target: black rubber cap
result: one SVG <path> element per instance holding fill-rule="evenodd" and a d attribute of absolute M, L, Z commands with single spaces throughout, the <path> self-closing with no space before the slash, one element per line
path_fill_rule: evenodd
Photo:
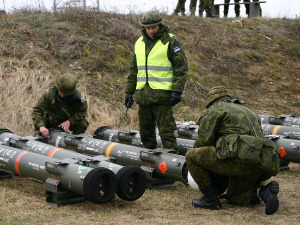
<path fill-rule="evenodd" d="M 101 126 L 99 127 L 95 130 L 93 134 L 93 138 L 100 139 L 102 132 L 108 129 L 112 129 L 112 127 L 108 126 Z"/>
<path fill-rule="evenodd" d="M 105 203 L 113 199 L 117 189 L 117 179 L 115 174 L 110 170 L 106 168 L 99 167 L 92 170 L 88 173 L 84 179 L 83 187 L 84 195 L 88 201 L 99 204 Z"/>
<path fill-rule="evenodd" d="M 118 171 L 116 175 L 118 182 L 117 193 L 120 198 L 124 200 L 131 201 L 133 201 L 139 199 L 144 193 L 146 189 L 146 185 L 147 181 L 145 172 L 140 168 L 135 166 L 126 166 L 128 167 L 124 167 Z"/>

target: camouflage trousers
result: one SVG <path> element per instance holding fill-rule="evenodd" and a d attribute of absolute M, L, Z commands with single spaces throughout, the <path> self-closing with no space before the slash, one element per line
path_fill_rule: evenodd
<path fill-rule="evenodd" d="M 177 6 L 176 7 L 174 13 L 181 13 L 179 12 L 185 13 L 185 6 L 186 0 L 178 0 Z"/>
<path fill-rule="evenodd" d="M 236 17 L 239 17 L 240 13 L 240 5 L 238 4 L 234 6 Z M 227 16 L 228 14 L 229 9 L 229 5 L 224 5 L 224 15 Z M 230 3 L 230 0 L 225 0 L 224 2 L 225 4 Z M 239 0 L 234 0 L 235 3 L 239 3 L 241 1 Z M 249 1 L 251 0 L 247 0 Z"/>
<path fill-rule="evenodd" d="M 197 0 L 191 0 L 190 5 L 190 11 L 194 13 L 196 10 Z"/>
<path fill-rule="evenodd" d="M 250 203 L 252 191 L 257 189 L 262 181 L 269 179 L 272 176 L 269 176 L 263 172 L 255 168 L 250 167 L 242 162 L 237 158 L 222 160 L 218 159 L 216 152 L 216 148 L 212 146 L 204 146 L 206 147 L 194 148 L 189 150 L 186 155 L 186 161 L 188 169 L 193 178 L 198 185 L 200 189 L 212 184 L 209 173 L 212 172 L 216 174 L 224 175 L 229 177 L 227 192 L 228 199 L 227 199 L 230 204 L 239 205 L 247 205 Z"/>
<path fill-rule="evenodd" d="M 156 136 L 156 123 L 157 125 L 162 142 L 164 148 L 171 149 L 177 149 L 177 145 L 176 138 L 174 132 L 177 128 L 173 115 L 172 106 L 166 105 L 139 105 L 139 111 L 138 113 L 139 117 L 139 121 L 141 140 L 144 146 L 149 149 L 155 149 L 157 145 Z"/>
<path fill-rule="evenodd" d="M 205 9 L 206 12 L 212 12 L 212 4 L 213 6 L 212 0 L 200 0 L 199 9 L 199 13 L 203 13 Z"/>

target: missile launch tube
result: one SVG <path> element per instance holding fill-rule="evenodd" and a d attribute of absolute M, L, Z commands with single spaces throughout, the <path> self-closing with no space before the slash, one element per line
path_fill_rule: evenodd
<path fill-rule="evenodd" d="M 261 119 L 262 124 L 266 124 L 281 125 L 285 126 L 300 127 L 300 118 L 297 118 L 291 115 L 281 115 L 277 116 L 263 115 L 259 115 Z"/>
<path fill-rule="evenodd" d="M 284 138 L 283 136 L 277 135 L 269 135 L 264 137 L 270 139 L 276 143 L 279 148 L 280 152 L 281 158 L 287 162 L 291 162 L 300 163 L 300 140 L 296 140 Z"/>
<path fill-rule="evenodd" d="M 131 131 L 123 131 L 112 129 L 111 127 L 107 126 L 102 126 L 98 128 L 94 132 L 93 136 L 94 138 L 113 142 L 116 142 L 129 145 L 140 147 L 144 147 L 142 142 L 141 141 L 140 135 L 139 131 L 135 130 Z M 180 155 L 185 155 L 187 151 L 188 150 L 193 147 L 195 141 L 189 139 L 177 138 L 177 150 Z M 162 148 L 162 142 L 160 136 L 157 136 L 157 148 Z"/>
<path fill-rule="evenodd" d="M 73 135 L 58 131 L 52 131 L 46 143 L 65 148 L 71 148 L 82 154 L 93 155 L 104 155 L 108 157 L 112 157 L 115 163 L 123 165 L 131 165 L 141 167 L 144 171 L 149 172 L 154 176 L 173 179 L 187 184 L 187 168 L 184 156 L 167 153 L 163 150 L 151 150 L 107 141 L 95 139 L 86 135 Z"/>
<path fill-rule="evenodd" d="M 111 171 L 105 168 L 97 168 L 93 169 L 88 167 L 69 163 L 62 160 L 55 159 L 34 153 L 3 145 L 0 145 L 0 169 L 6 171 L 10 172 L 16 175 L 25 177 L 42 182 L 44 182 L 51 177 L 55 177 L 60 183 L 61 187 L 68 191 L 84 196 L 88 200 L 94 203 L 105 203 L 111 200 L 114 196 L 116 189 L 116 181 L 115 174 Z"/>
<path fill-rule="evenodd" d="M 53 158 L 62 159 L 77 159 L 73 163 L 78 163 L 86 166 L 94 168 L 101 167 L 109 169 L 115 173 L 118 181 L 117 186 L 117 192 L 118 196 L 124 200 L 132 201 L 137 199 L 141 197 L 145 191 L 146 187 L 146 176 L 144 172 L 141 168 L 133 166 L 126 166 L 126 167 L 113 163 L 107 161 L 109 158 L 99 155 L 100 156 L 91 157 L 72 151 L 37 141 L 32 137 L 23 138 L 14 134 L 7 130 L 3 129 L 0 132 L 0 139 L 4 144 L 24 150 L 33 152 Z"/>
<path fill-rule="evenodd" d="M 292 127 L 288 126 L 284 126 L 267 124 L 262 124 L 262 128 L 264 136 L 269 135 L 280 135 L 290 139 L 300 140 L 300 128 Z"/>
<path fill-rule="evenodd" d="M 120 142 L 132 145 L 138 145 L 142 146 L 140 139 L 139 131 L 128 131 L 130 132 L 115 130 L 108 127 L 99 127 L 94 133 L 94 137 L 99 139 L 106 140 L 112 140 L 116 142 Z M 284 161 L 289 162 L 295 162 L 300 163 L 300 140 L 287 139 L 282 136 L 276 135 L 267 135 L 264 137 L 273 140 L 285 153 L 281 157 Z M 181 146 L 181 153 L 185 154 L 188 149 L 193 148 L 195 140 L 177 138 L 177 142 L 178 146 Z M 160 140 L 160 138 L 157 139 Z"/>
<path fill-rule="evenodd" d="M 292 139 L 300 140 L 300 128 L 291 126 L 286 126 L 267 124 L 262 124 L 262 128 L 264 136 L 265 135 L 281 135 L 286 137 Z M 185 125 L 187 126 L 181 125 L 177 125 L 177 131 L 176 133 L 177 137 L 185 138 L 194 140 L 197 138 L 199 126 L 197 125 Z"/>

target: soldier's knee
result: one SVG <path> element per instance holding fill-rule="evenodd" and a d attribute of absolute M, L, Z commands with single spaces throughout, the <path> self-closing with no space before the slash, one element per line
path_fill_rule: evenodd
<path fill-rule="evenodd" d="M 83 121 L 79 124 L 79 128 L 80 127 L 85 130 L 86 130 L 89 124 L 87 121 Z"/>
<path fill-rule="evenodd" d="M 77 124 L 71 125 L 70 130 L 74 132 L 72 133 L 75 134 L 85 133 L 85 132 L 88 127 L 89 123 L 86 121 L 85 120 L 81 121 L 81 122 Z"/>
<path fill-rule="evenodd" d="M 214 146 L 206 146 L 202 147 L 190 149 L 187 153 L 186 156 L 186 158 L 188 154 L 189 160 L 193 160 L 202 161 L 206 159 L 211 159 L 215 160 L 216 156 L 216 150 Z"/>
<path fill-rule="evenodd" d="M 196 149 L 191 148 L 193 149 L 188 150 L 185 156 L 185 158 L 187 162 L 191 162 L 193 160 L 195 152 L 196 152 Z"/>

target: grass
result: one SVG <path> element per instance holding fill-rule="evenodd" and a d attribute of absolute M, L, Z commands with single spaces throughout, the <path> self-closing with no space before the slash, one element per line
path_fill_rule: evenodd
<path fill-rule="evenodd" d="M 125 116 L 124 97 L 124 85 L 131 60 L 134 42 L 141 35 L 139 22 L 141 15 L 136 14 L 124 15 L 112 13 L 75 11 L 73 10 L 53 14 L 34 12 L 19 13 L 10 14 L 0 21 L 0 98 L 1 107 L 0 116 L 0 126 L 21 135 L 27 136 L 32 134 L 31 110 L 42 93 L 59 73 L 70 72 L 79 79 L 78 86 L 89 106 L 88 117 L 90 124 L 86 133 L 92 134 L 99 126 L 107 125 L 122 130 L 138 129 L 137 104 Z M 245 19 L 244 28 L 228 19 L 206 19 L 163 15 L 165 22 L 181 42 L 187 56 L 190 69 L 182 102 L 173 108 L 176 120 L 192 120 L 197 121 L 204 108 L 205 96 L 210 88 L 217 85 L 225 85 L 234 96 L 243 100 L 245 104 L 259 114 L 293 114 L 299 117 L 300 99 L 299 79 L 300 69 L 299 63 L 300 41 L 300 20 L 255 18 Z M 299 164 L 292 164 L 290 170 L 281 173 L 275 178 L 280 184 L 280 207 L 277 214 L 270 216 L 265 216 L 263 204 L 252 207 L 239 207 L 231 206 L 223 202 L 224 210 L 216 211 L 194 209 L 191 205 L 191 200 L 200 196 L 199 191 L 187 187 L 180 183 L 170 189 L 158 190 L 147 190 L 143 197 L 133 202 L 126 202 L 116 197 L 113 201 L 103 205 L 96 205 L 89 202 L 57 207 L 45 202 L 45 190 L 43 185 L 28 179 L 17 177 L 7 180 L 0 180 L 0 224 L 169 224 L 299 224 L 299 176 L 300 168 Z"/>
<path fill-rule="evenodd" d="M 162 189 L 152 189 L 146 191 L 143 197 L 133 202 L 127 202 L 122 200 L 117 197 L 109 203 L 101 205 L 86 202 L 58 207 L 45 202 L 45 194 L 43 185 L 25 178 L 15 177 L 9 180 L 2 180 L 0 190 L 0 224 L 89 224 L 93 223 L 100 224 L 297 224 L 300 218 L 299 213 L 299 176 L 300 168 L 299 164 L 291 164 L 289 171 L 282 172 L 275 178 L 280 184 L 280 191 L 279 195 L 280 203 L 279 211 L 275 214 L 271 216 L 266 216 L 264 212 L 264 204 L 247 207 L 240 207 L 229 205 L 222 200 L 223 206 L 223 210 L 219 211 L 203 210 L 191 207 L 191 199 L 201 197 L 198 191 L 177 182 L 174 188 Z"/>

